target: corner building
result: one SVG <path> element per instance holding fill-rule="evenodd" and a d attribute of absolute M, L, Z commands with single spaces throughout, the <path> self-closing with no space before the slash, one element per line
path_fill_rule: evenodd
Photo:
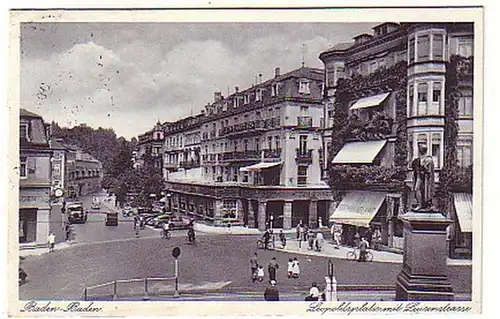
<path fill-rule="evenodd" d="M 402 224 L 398 216 L 415 205 L 411 161 L 418 157 L 419 145 L 426 146 L 430 156 L 434 158 L 436 199 L 434 205 L 455 221 L 449 229 L 450 256 L 459 251 L 470 253 L 472 224 L 473 68 L 474 29 L 472 24 L 460 23 L 383 23 L 373 28 L 373 34 L 363 34 L 354 38 L 354 42 L 338 44 L 319 55 L 324 64 L 326 80 L 324 147 L 328 161 L 324 164 L 328 171 L 337 206 L 329 221 L 341 224 L 344 231 L 343 242 L 352 243 L 356 232 L 363 235 L 369 227 L 380 229 L 382 236 L 382 244 L 391 249 L 401 249 L 403 241 Z"/>
<path fill-rule="evenodd" d="M 323 70 L 303 67 L 281 75 L 278 67 L 273 78 L 263 82 L 260 75 L 256 85 L 241 91 L 236 87 L 234 93 L 225 98 L 219 91 L 214 94 L 214 101 L 205 106 L 203 117 L 187 128 L 187 133 L 199 128 L 200 135 L 199 150 L 200 157 L 199 166 L 189 165 L 176 172 L 169 173 L 166 185 L 172 208 L 176 212 L 195 216 L 215 225 L 235 224 L 262 229 L 268 227 L 290 229 L 301 221 L 314 227 L 321 221 L 325 225 L 328 218 L 332 196 L 328 186 L 320 180 L 323 157 L 321 128 L 323 117 Z M 180 140 L 179 131 L 175 130 L 175 141 Z"/>

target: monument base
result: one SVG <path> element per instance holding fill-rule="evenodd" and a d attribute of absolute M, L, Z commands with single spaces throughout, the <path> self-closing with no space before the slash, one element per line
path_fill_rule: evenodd
<path fill-rule="evenodd" d="M 454 295 L 451 283 L 448 281 L 447 276 L 419 275 L 413 275 L 403 269 L 397 277 L 395 300 L 398 301 L 454 301 Z"/>

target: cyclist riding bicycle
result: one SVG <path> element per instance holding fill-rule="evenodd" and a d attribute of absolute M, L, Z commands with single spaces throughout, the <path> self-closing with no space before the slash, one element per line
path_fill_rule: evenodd
<path fill-rule="evenodd" d="M 194 243 L 195 241 L 195 232 L 193 228 L 191 226 L 188 230 L 187 234 L 188 238 L 188 242 L 190 243 Z"/>
<path fill-rule="evenodd" d="M 165 223 L 163 227 L 163 237 L 168 239 L 169 238 L 170 230 L 169 223 Z"/>

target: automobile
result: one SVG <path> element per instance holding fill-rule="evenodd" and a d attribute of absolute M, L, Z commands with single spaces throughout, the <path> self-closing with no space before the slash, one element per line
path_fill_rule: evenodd
<path fill-rule="evenodd" d="M 108 226 L 117 226 L 118 224 L 118 213 L 114 212 L 107 212 L 106 214 L 105 225 Z"/>
<path fill-rule="evenodd" d="M 68 221 L 70 224 L 79 223 L 86 223 L 88 215 L 88 211 L 84 211 L 83 204 L 81 203 L 72 203 L 68 205 L 67 205 L 66 209 L 68 213 Z"/>
<path fill-rule="evenodd" d="M 179 229 L 187 229 L 193 225 L 193 221 L 192 220 L 187 222 L 186 220 L 180 217 L 176 217 L 174 216 L 169 219 L 161 221 L 160 222 L 160 227 L 164 227 L 162 226 L 166 223 L 168 223 L 169 227 L 170 230 Z"/>
<path fill-rule="evenodd" d="M 156 216 L 152 221 L 152 226 L 156 227 L 154 228 L 159 228 L 163 227 L 164 223 L 168 222 L 172 217 L 172 215 L 170 214 L 164 214 L 162 215 Z"/>
<path fill-rule="evenodd" d="M 91 205 L 91 209 L 96 210 L 100 210 L 101 207 L 101 203 L 98 201 L 93 201 Z"/>

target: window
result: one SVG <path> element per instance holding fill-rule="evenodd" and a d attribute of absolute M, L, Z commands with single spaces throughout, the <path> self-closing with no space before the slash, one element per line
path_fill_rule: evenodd
<path fill-rule="evenodd" d="M 457 145 L 457 156 L 458 166 L 461 167 L 468 167 L 472 165 L 472 145 Z"/>
<path fill-rule="evenodd" d="M 414 104 L 414 87 L 415 86 L 411 85 L 409 87 L 408 97 L 409 101 L 408 100 L 409 110 L 409 114 L 410 116 L 415 115 Z"/>
<path fill-rule="evenodd" d="M 307 172 L 308 166 L 302 166 L 302 165 L 297 167 L 297 184 L 299 185 L 303 185 L 307 184 Z"/>
<path fill-rule="evenodd" d="M 248 150 L 248 140 L 245 139 L 243 142 L 244 147 L 244 151 L 247 152 Z"/>
<path fill-rule="evenodd" d="M 341 66 L 340 66 L 336 68 L 337 78 L 337 79 L 344 78 L 345 76 L 345 67 Z"/>
<path fill-rule="evenodd" d="M 258 151 L 260 150 L 260 142 L 259 138 L 256 138 L 255 141 L 255 150 Z"/>
<path fill-rule="evenodd" d="M 28 131 L 28 125 L 27 123 L 24 123 L 20 124 L 20 135 L 19 135 L 21 139 L 24 139 L 29 140 Z"/>
<path fill-rule="evenodd" d="M 462 39 L 458 40 L 458 54 L 464 57 L 469 57 L 473 55 L 473 44 L 472 39 Z"/>
<path fill-rule="evenodd" d="M 57 160 L 61 159 L 61 153 L 59 152 L 54 152 L 54 154 L 53 158 Z"/>
<path fill-rule="evenodd" d="M 60 168 L 61 168 L 60 164 L 56 163 L 58 164 L 54 164 L 53 167 L 53 174 L 56 175 L 60 175 L 61 173 Z"/>
<path fill-rule="evenodd" d="M 249 104 L 250 97 L 249 94 L 245 94 L 244 99 L 244 104 Z"/>
<path fill-rule="evenodd" d="M 423 61 L 429 59 L 430 44 L 429 39 L 429 35 L 420 35 L 422 36 L 418 36 L 417 41 L 418 49 L 417 47 L 418 57 L 418 61 Z"/>
<path fill-rule="evenodd" d="M 271 150 L 272 148 L 272 136 L 269 136 L 268 139 L 268 149 Z"/>
<path fill-rule="evenodd" d="M 20 177 L 22 178 L 26 178 L 27 176 L 27 158 L 25 156 L 21 156 L 23 157 L 20 157 Z"/>
<path fill-rule="evenodd" d="M 261 89 L 257 89 L 256 92 L 255 102 L 256 101 L 261 101 L 262 99 L 262 93 L 263 93 Z"/>
<path fill-rule="evenodd" d="M 299 150 L 300 154 L 306 154 L 307 150 L 307 135 L 300 135 L 299 138 Z"/>
<path fill-rule="evenodd" d="M 427 104 L 428 98 L 427 94 L 428 85 L 425 83 L 420 83 L 418 86 L 418 106 L 417 115 L 425 115 L 427 112 Z"/>
<path fill-rule="evenodd" d="M 440 82 L 434 82 L 433 84 L 432 97 L 432 104 L 430 108 L 428 113 L 431 114 L 440 114 L 441 97 L 442 87 L 442 83 Z"/>
<path fill-rule="evenodd" d="M 272 95 L 274 97 L 279 96 L 280 92 L 280 85 L 281 84 L 277 83 L 272 86 L 271 96 Z"/>
<path fill-rule="evenodd" d="M 432 135 L 432 139 L 431 154 L 434 160 L 434 166 L 439 169 L 440 165 L 441 161 L 440 162 L 441 154 L 441 135 L 438 133 L 433 133 Z"/>
<path fill-rule="evenodd" d="M 444 59 L 443 58 L 443 48 L 444 36 L 441 34 L 434 34 L 433 37 L 433 59 L 440 60 Z"/>
<path fill-rule="evenodd" d="M 305 80 L 300 80 L 299 85 L 299 93 L 304 94 L 310 94 L 310 85 L 309 81 Z"/>
<path fill-rule="evenodd" d="M 469 90 L 469 92 L 462 92 L 461 96 L 458 101 L 458 115 L 460 116 L 469 117 L 473 115 L 473 99 L 472 94 Z"/>
<path fill-rule="evenodd" d="M 413 149 L 414 138 L 413 133 L 408 133 L 408 165 L 412 166 L 411 165 L 411 163 L 414 158 L 414 154 Z"/>
<path fill-rule="evenodd" d="M 280 149 L 280 136 L 275 136 L 275 149 L 278 150 Z"/>
<path fill-rule="evenodd" d="M 415 58 L 415 39 L 413 38 L 411 38 L 409 42 L 409 59 L 410 63 L 414 62 Z"/>

